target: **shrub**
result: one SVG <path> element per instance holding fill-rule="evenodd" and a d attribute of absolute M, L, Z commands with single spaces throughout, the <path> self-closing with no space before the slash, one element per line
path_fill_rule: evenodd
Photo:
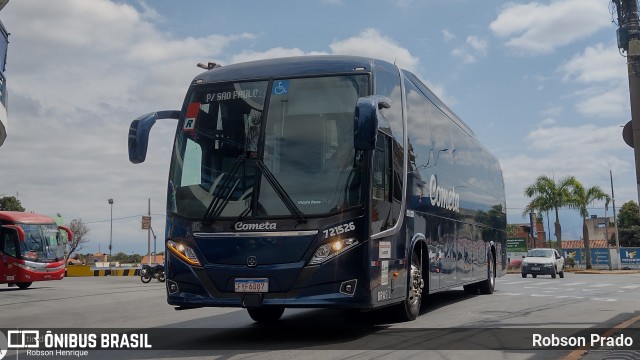
<path fill-rule="evenodd" d="M 522 260 L 518 259 L 514 259 L 516 260 L 512 260 L 508 266 L 508 269 L 511 270 L 517 270 L 521 268 Z"/>
<path fill-rule="evenodd" d="M 565 261 L 565 266 L 571 268 L 573 268 L 575 266 L 575 262 L 574 258 L 566 258 Z"/>

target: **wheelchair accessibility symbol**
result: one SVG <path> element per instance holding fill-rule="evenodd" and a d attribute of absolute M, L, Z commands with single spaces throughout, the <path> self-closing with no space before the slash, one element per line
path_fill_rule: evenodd
<path fill-rule="evenodd" d="M 280 81 L 276 81 L 274 84 L 272 93 L 274 94 L 272 95 L 286 95 L 288 94 L 289 82 L 288 80 L 284 80 Z"/>

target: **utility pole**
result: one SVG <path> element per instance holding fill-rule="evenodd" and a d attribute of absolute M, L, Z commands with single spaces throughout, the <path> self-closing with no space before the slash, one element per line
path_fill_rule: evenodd
<path fill-rule="evenodd" d="M 612 171 L 610 170 L 611 189 L 612 197 L 613 212 L 614 224 L 615 235 L 616 247 L 616 251 L 618 259 L 617 265 L 617 269 L 620 270 L 621 268 L 620 248 L 619 239 L 619 238 L 616 215 L 615 200 L 615 199 L 612 176 Z"/>
<path fill-rule="evenodd" d="M 618 22 L 617 39 L 619 49 L 626 52 L 628 72 L 631 112 L 632 119 L 631 120 L 632 138 L 629 142 L 633 145 L 635 158 L 638 201 L 640 204 L 640 30 L 640 23 L 638 15 L 638 7 L 637 0 L 611 0 L 616 5 Z"/>
<path fill-rule="evenodd" d="M 150 233 L 150 227 L 152 226 L 149 226 L 148 233 L 148 264 L 150 267 L 151 263 L 151 253 L 150 248 L 151 250 L 150 241 L 151 236 Z M 151 217 L 150 208 L 150 198 L 148 198 L 148 214 L 149 218 Z M 155 257 L 154 255 L 154 259 L 155 261 Z"/>

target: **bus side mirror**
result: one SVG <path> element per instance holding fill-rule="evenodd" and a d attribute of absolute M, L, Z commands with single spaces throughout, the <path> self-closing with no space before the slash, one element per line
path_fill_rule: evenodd
<path fill-rule="evenodd" d="M 178 120 L 180 115 L 180 111 L 174 110 L 168 110 L 145 114 L 133 120 L 130 126 L 128 137 L 128 149 L 130 161 L 135 164 L 141 163 L 145 161 L 147 152 L 149 135 L 151 128 L 155 123 L 157 119 L 162 119 L 169 118 Z"/>
<path fill-rule="evenodd" d="M 361 150 L 365 151 L 374 149 L 377 132 L 378 123 L 377 114 L 377 104 L 374 97 L 369 96 L 358 99 L 355 110 L 354 127 L 354 148 L 357 150 Z"/>
<path fill-rule="evenodd" d="M 355 110 L 354 125 L 354 146 L 356 150 L 361 150 L 365 151 L 374 149 L 376 139 L 379 120 L 378 117 L 379 115 L 378 110 L 382 108 L 390 108 L 391 100 L 383 96 L 369 96 L 358 99 Z"/>
<path fill-rule="evenodd" d="M 61 230 L 65 231 L 67 234 L 67 242 L 70 243 L 72 242 L 73 238 L 73 234 L 70 228 L 69 227 L 60 225 L 59 227 L 58 225 L 58 229 Z"/>

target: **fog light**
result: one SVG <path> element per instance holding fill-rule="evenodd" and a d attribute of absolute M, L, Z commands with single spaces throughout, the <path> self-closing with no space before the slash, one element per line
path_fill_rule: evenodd
<path fill-rule="evenodd" d="M 169 280 L 167 280 L 168 288 L 168 292 L 171 294 L 177 293 L 179 290 L 178 286 L 176 285 L 178 284 L 173 281 Z"/>
<path fill-rule="evenodd" d="M 357 283 L 357 279 L 351 279 L 353 280 L 346 281 L 341 284 L 340 289 L 340 293 L 351 296 L 355 293 L 355 291 Z"/>

